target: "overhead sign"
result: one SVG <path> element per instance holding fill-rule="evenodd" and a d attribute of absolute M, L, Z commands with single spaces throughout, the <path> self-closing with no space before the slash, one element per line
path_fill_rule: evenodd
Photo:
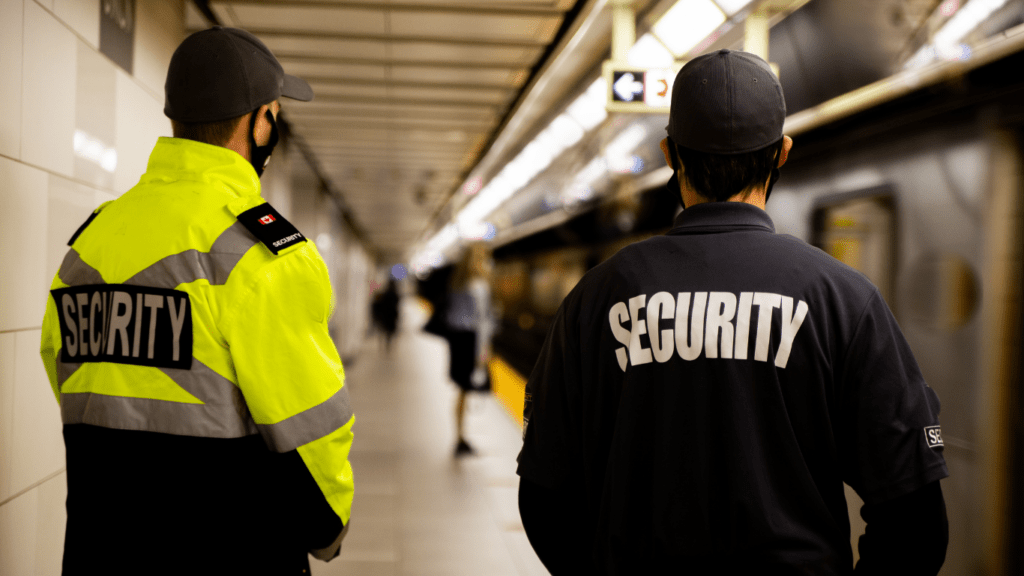
<path fill-rule="evenodd" d="M 604 65 L 604 75 L 608 85 L 608 99 L 606 107 L 609 112 L 654 113 L 668 113 L 671 100 L 671 85 L 679 68 L 647 68 L 631 66 L 625 63 L 606 61 Z"/>

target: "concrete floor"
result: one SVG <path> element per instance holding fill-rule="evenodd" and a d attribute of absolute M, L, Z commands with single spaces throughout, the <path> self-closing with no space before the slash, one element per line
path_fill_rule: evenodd
<path fill-rule="evenodd" d="M 345 368 L 356 419 L 352 458 L 356 489 L 351 526 L 339 557 L 328 563 L 311 560 L 313 576 L 527 576 L 548 574 L 533 551 L 522 528 L 517 506 L 518 479 L 515 460 L 521 445 L 519 427 L 490 395 L 472 394 L 467 411 L 466 436 L 478 455 L 459 459 L 452 457 L 455 441 L 454 408 L 458 390 L 447 378 L 448 353 L 446 341 L 419 330 L 427 318 L 412 298 L 404 298 L 399 332 L 388 352 L 378 340 L 370 338 L 362 355 Z"/>

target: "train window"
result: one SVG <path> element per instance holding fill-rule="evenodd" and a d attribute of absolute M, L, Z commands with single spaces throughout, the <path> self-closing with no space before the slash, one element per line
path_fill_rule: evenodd
<path fill-rule="evenodd" d="M 820 206 L 813 212 L 812 243 L 837 259 L 865 274 L 877 287 L 892 308 L 893 284 L 895 267 L 896 217 L 894 204 L 890 195 L 871 195 L 849 198 Z"/>
<path fill-rule="evenodd" d="M 979 297 L 978 283 L 972 268 L 963 258 L 954 253 L 924 253 L 909 268 L 901 301 L 904 313 L 908 319 L 932 329 L 952 332 L 966 324 L 973 316 L 977 308 Z"/>

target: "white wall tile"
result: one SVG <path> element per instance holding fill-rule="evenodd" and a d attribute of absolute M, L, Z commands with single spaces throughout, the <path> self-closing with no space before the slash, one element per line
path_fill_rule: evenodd
<path fill-rule="evenodd" d="M 56 15 L 60 19 L 77 33 L 94 49 L 98 49 L 99 43 L 99 34 L 100 2 L 91 0 L 53 0 L 53 10 Z"/>
<path fill-rule="evenodd" d="M 99 204 L 96 200 L 96 191 L 88 186 L 54 175 L 49 175 L 47 232 L 46 243 L 47 248 L 45 276 L 51 282 L 68 250 L 67 242 L 78 228 Z"/>
<path fill-rule="evenodd" d="M 160 96 L 161 108 L 165 80 L 170 59 L 174 51 L 186 36 L 184 21 L 184 2 L 173 2 L 165 0 L 138 0 L 134 51 L 134 74 L 137 80 L 151 92 Z"/>
<path fill-rule="evenodd" d="M 81 153 L 76 152 L 74 160 L 74 177 L 95 186 L 110 189 L 114 184 L 114 167 L 104 164 L 109 150 L 115 150 L 116 128 L 116 65 L 109 59 L 79 41 L 77 60 L 75 129 L 76 146 L 81 146 Z"/>
<path fill-rule="evenodd" d="M 158 101 L 122 70 L 118 69 L 116 85 L 116 145 L 118 156 L 118 162 L 115 178 L 115 190 L 120 194 L 137 184 L 141 175 L 145 172 L 149 156 L 159 136 L 171 136 L 170 120 L 163 115 L 163 100 Z"/>
<path fill-rule="evenodd" d="M 72 32 L 32 0 L 26 0 L 25 6 L 22 111 L 22 137 L 21 160 L 69 176 L 73 175 L 73 139 L 75 108 L 76 52 L 79 42 Z"/>
<path fill-rule="evenodd" d="M 11 476 L 12 490 L 16 493 L 34 484 L 65 467 L 65 454 L 59 405 L 54 395 L 38 352 L 42 330 L 16 332 L 15 350 L 14 425 Z"/>
<path fill-rule="evenodd" d="M 42 171 L 8 159 L 0 157 L 0 204 L 6 213 L 17 216 L 7 219 L 4 226 L 0 227 L 0 331 L 36 327 L 40 326 L 45 307 L 45 299 L 50 279 L 46 278 L 46 240 L 48 175 Z"/>
<path fill-rule="evenodd" d="M 65 472 L 47 481 L 38 488 L 35 563 L 35 574 L 39 576 L 48 575 L 59 576 L 62 571 L 63 546 L 67 519 L 66 509 L 67 489 L 67 476 Z"/>
<path fill-rule="evenodd" d="M 14 355 L 15 333 L 5 333 L 0 335 L 0 503 L 10 497 L 13 493 L 10 487 L 10 472 L 13 453 L 12 438 L 13 434 L 14 392 Z"/>
<path fill-rule="evenodd" d="M 0 575 L 31 575 L 34 571 L 36 538 L 37 490 L 32 490 L 0 507 Z"/>
<path fill-rule="evenodd" d="M 0 155 L 16 158 L 20 158 L 22 101 L 22 37 L 24 4 L 19 0 L 0 0 L 0 102 L 4 103 L 4 113 L 0 115 Z"/>

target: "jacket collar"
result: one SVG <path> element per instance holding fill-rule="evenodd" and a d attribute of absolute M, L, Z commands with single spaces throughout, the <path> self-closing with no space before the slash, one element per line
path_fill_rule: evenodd
<path fill-rule="evenodd" d="M 672 228 L 667 235 L 700 234 L 733 231 L 740 229 L 754 230 L 759 229 L 771 233 L 775 232 L 773 222 L 766 212 L 760 208 L 743 202 L 705 202 L 683 210 L 676 218 Z"/>
<path fill-rule="evenodd" d="M 261 190 L 259 178 L 251 164 L 234 151 L 226 148 L 185 139 L 160 137 L 150 156 L 146 174 L 142 178 L 141 183 L 165 180 L 191 180 L 216 185 L 228 191 L 237 197 L 246 197 L 259 196 Z"/>

